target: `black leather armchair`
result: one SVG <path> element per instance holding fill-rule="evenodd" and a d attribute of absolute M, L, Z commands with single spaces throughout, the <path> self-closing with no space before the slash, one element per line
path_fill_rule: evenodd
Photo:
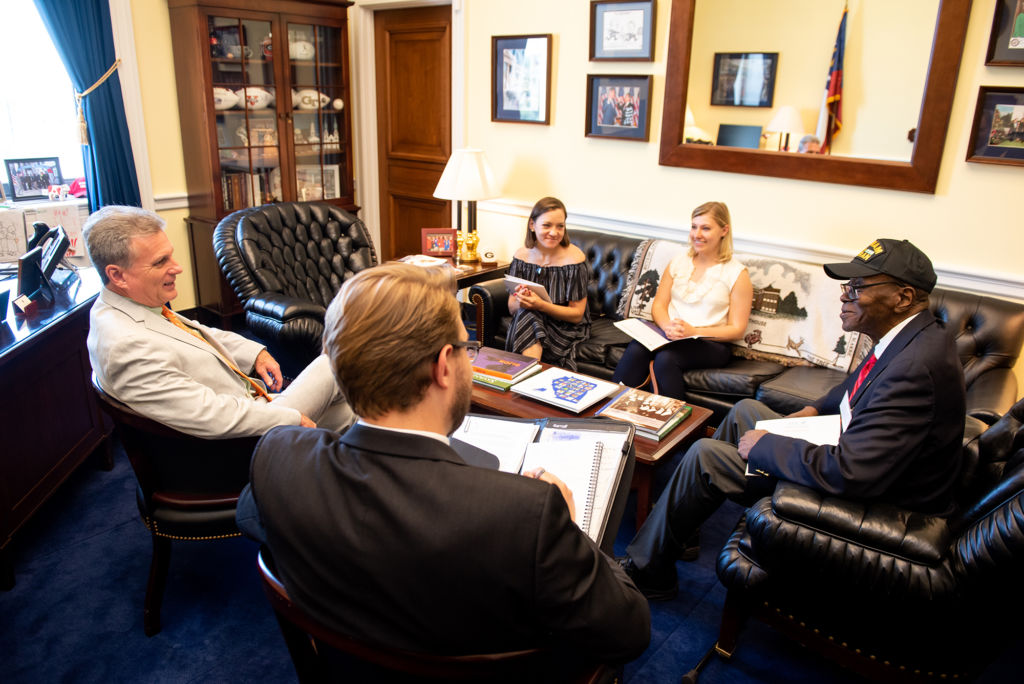
<path fill-rule="evenodd" d="M 781 483 L 772 494 L 748 509 L 717 559 L 718 576 L 728 590 L 716 651 L 724 655 L 734 650 L 739 629 L 749 615 L 763 619 L 790 636 L 875 680 L 910 681 L 971 678 L 999 653 L 1004 640 L 1020 634 L 1019 628 L 1009 626 L 1024 597 L 1019 580 L 1024 562 L 1024 406 L 1023 399 L 993 425 L 974 437 L 985 424 L 969 418 L 958 514 L 946 519 L 870 502 L 837 499 L 792 483 Z"/>
<path fill-rule="evenodd" d="M 214 249 L 221 268 L 245 309 L 247 326 L 269 349 L 282 365 L 285 375 L 293 377 L 320 353 L 325 309 L 346 278 L 377 263 L 377 256 L 368 230 L 360 219 L 344 210 L 325 202 L 282 202 L 239 210 L 222 219 L 213 233 Z"/>

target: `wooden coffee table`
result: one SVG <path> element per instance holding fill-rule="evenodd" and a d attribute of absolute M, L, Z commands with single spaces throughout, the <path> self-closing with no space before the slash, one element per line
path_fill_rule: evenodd
<path fill-rule="evenodd" d="M 710 409 L 692 405 L 692 413 L 660 441 L 651 440 L 637 434 L 634 439 L 636 462 L 632 484 L 637 493 L 636 525 L 639 529 L 651 508 L 650 494 L 653 472 L 663 457 L 679 449 L 686 449 L 696 440 L 705 436 L 707 424 L 713 413 Z M 593 417 L 596 410 L 605 404 L 606 400 L 598 401 L 590 408 L 578 414 L 566 411 L 555 406 L 531 399 L 510 390 L 504 392 L 474 383 L 472 393 L 472 411 L 479 413 L 509 417 L 533 419 L 554 417 L 559 418 Z M 546 369 L 549 364 L 542 364 Z"/>

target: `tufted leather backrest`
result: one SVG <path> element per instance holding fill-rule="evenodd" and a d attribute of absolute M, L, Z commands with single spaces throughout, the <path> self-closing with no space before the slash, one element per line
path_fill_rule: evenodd
<path fill-rule="evenodd" d="M 221 220 L 214 232 L 214 249 L 223 272 L 243 303 L 260 293 L 275 292 L 305 300 L 327 307 L 345 279 L 357 272 L 376 264 L 377 258 L 370 234 L 361 220 L 349 212 L 326 202 L 282 202 L 244 209 L 233 213 Z"/>
<path fill-rule="evenodd" d="M 570 241 L 583 251 L 591 271 L 591 278 L 588 290 L 588 305 L 591 316 L 606 315 L 618 321 L 617 308 L 623 291 L 628 283 L 630 270 L 637 246 L 642 242 L 642 238 L 624 236 L 579 230 L 570 233 Z"/>
<path fill-rule="evenodd" d="M 947 328 L 955 338 L 957 352 L 963 365 L 966 384 L 969 388 L 978 376 L 991 368 L 1013 368 L 1024 341 L 1024 307 L 1017 303 L 969 293 L 937 289 L 930 294 L 930 308 L 937 318 L 946 322 Z"/>

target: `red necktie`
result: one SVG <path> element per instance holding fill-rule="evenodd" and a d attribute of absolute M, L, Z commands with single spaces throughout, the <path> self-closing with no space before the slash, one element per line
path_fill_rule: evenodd
<path fill-rule="evenodd" d="M 231 360 L 226 358 L 218 351 L 210 345 L 218 355 L 226 362 L 228 366 L 246 382 L 252 393 L 257 396 L 265 398 L 268 402 L 272 400 L 270 396 L 259 384 L 255 382 L 239 369 Z M 187 326 L 165 305 L 162 308 L 162 314 L 166 319 L 177 327 L 207 344 L 210 344 L 198 331 Z"/>
<path fill-rule="evenodd" d="M 873 352 L 870 357 L 862 367 L 859 373 L 853 388 L 850 394 L 851 399 L 854 396 L 864 380 L 871 371 L 877 360 Z"/>

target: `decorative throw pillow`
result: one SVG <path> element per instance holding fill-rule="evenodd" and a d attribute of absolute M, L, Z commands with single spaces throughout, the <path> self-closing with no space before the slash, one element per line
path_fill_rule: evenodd
<path fill-rule="evenodd" d="M 687 245 L 672 241 L 657 239 L 646 239 L 638 245 L 631 264 L 627 285 L 623 290 L 617 312 L 621 318 L 632 317 L 653 321 L 651 310 L 661 275 L 674 257 L 687 251 Z"/>

